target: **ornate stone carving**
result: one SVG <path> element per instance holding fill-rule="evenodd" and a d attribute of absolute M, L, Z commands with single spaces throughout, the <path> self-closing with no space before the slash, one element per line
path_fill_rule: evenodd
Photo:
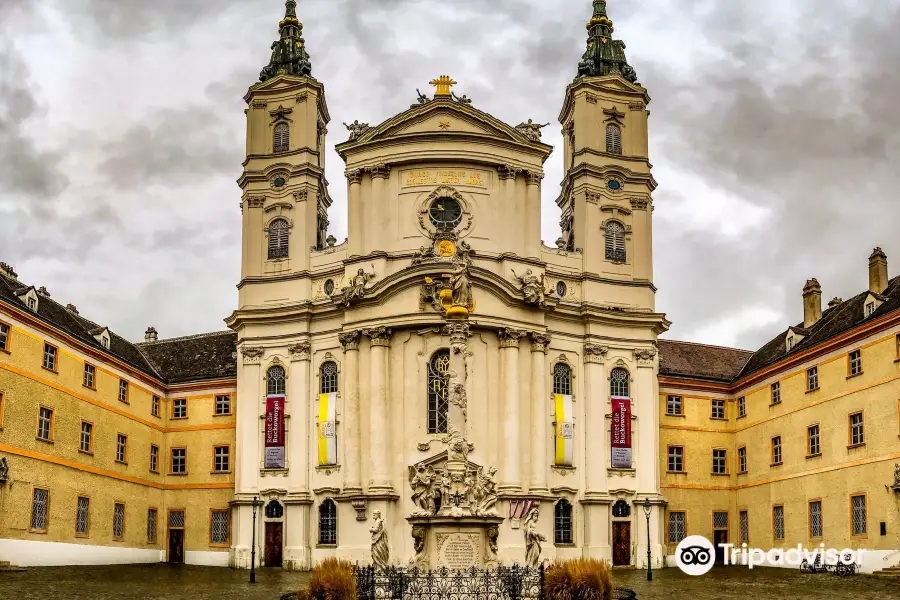
<path fill-rule="evenodd" d="M 586 202 L 593 204 L 598 204 L 602 197 L 600 193 L 592 191 L 586 191 Z"/>
<path fill-rule="evenodd" d="M 435 250 L 434 244 L 426 246 L 422 246 L 414 256 L 411 263 L 413 266 L 425 263 L 434 262 L 441 259 Z"/>
<path fill-rule="evenodd" d="M 634 210 L 646 210 L 650 202 L 648 198 L 631 198 L 630 201 L 631 208 Z"/>
<path fill-rule="evenodd" d="M 894 478 L 894 482 L 892 488 L 896 491 L 900 492 L 900 464 L 895 463 Z M 2 480 L 2 471 L 0 471 L 0 480 Z"/>
<path fill-rule="evenodd" d="M 412 527 L 412 536 L 414 540 L 414 556 L 409 560 L 409 568 L 417 568 L 421 570 L 427 570 L 429 565 L 428 558 L 426 551 L 426 528 L 419 526 Z"/>
<path fill-rule="evenodd" d="M 448 378 L 448 402 L 460 408 L 463 418 L 467 419 L 467 396 L 464 384 L 460 383 L 458 376 L 455 372 L 451 372 Z"/>
<path fill-rule="evenodd" d="M 361 331 L 349 331 L 340 333 L 338 337 L 341 344 L 345 352 L 353 350 L 358 350 L 359 343 L 361 335 Z"/>
<path fill-rule="evenodd" d="M 526 566 L 532 568 L 536 568 L 540 565 L 541 543 L 546 541 L 546 537 L 537 531 L 537 523 L 539 519 L 539 508 L 533 508 L 526 518 L 523 527 L 526 550 Z"/>
<path fill-rule="evenodd" d="M 348 185 L 360 184 L 362 180 L 363 172 L 360 168 L 355 170 L 351 171 L 346 174 L 348 181 Z"/>
<path fill-rule="evenodd" d="M 266 198 L 265 196 L 251 196 L 247 198 L 248 208 L 263 208 Z"/>
<path fill-rule="evenodd" d="M 532 186 L 539 186 L 544 176 L 542 173 L 533 171 L 526 171 L 526 181 L 527 185 Z"/>
<path fill-rule="evenodd" d="M 501 348 L 518 347 L 520 339 L 527 335 L 527 332 L 510 328 L 503 328 L 498 333 Z"/>
<path fill-rule="evenodd" d="M 387 533 L 380 510 L 373 511 L 373 525 L 370 529 L 371 537 L 371 550 L 372 564 L 379 569 L 385 569 L 389 566 L 390 556 Z"/>
<path fill-rule="evenodd" d="M 449 425 L 448 433 L 441 441 L 448 446 L 448 459 L 454 461 L 467 461 L 469 453 L 474 450 L 474 444 L 467 441 L 466 439 L 454 425 Z"/>
<path fill-rule="evenodd" d="M 288 352 L 290 353 L 292 361 L 306 361 L 310 360 L 311 356 L 310 352 L 311 348 L 310 342 L 303 341 L 288 347 Z"/>
<path fill-rule="evenodd" d="M 374 265 L 372 265 L 373 273 L 366 273 L 363 268 L 359 268 L 356 275 L 350 277 L 350 285 L 345 287 L 340 292 L 333 294 L 332 299 L 336 302 L 342 304 L 348 307 L 355 301 L 362 299 L 366 293 L 366 286 L 369 280 L 374 279 Z"/>
<path fill-rule="evenodd" d="M 367 337 L 369 337 L 371 345 L 376 346 L 389 346 L 393 332 L 391 329 L 382 326 L 376 328 L 364 329 L 362 333 Z"/>
<path fill-rule="evenodd" d="M 548 334 L 533 332 L 530 334 L 532 345 L 532 352 L 541 352 L 546 353 L 548 349 L 551 340 L 551 336 Z"/>
<path fill-rule="evenodd" d="M 412 516 L 433 516 L 437 514 L 457 516 L 471 515 L 482 516 L 495 516 L 498 498 L 496 488 L 496 469 L 492 467 L 486 470 L 465 460 L 464 466 L 454 469 L 443 467 L 435 467 L 423 463 L 409 468 L 409 479 L 412 492 L 412 499 L 417 507 Z M 440 499 L 440 509 L 438 512 L 438 499 Z"/>
<path fill-rule="evenodd" d="M 450 338 L 451 349 L 454 354 L 459 354 L 465 351 L 468 339 L 471 335 L 470 326 L 469 322 L 463 322 L 459 323 L 449 323 L 442 328 L 442 335 L 448 335 Z"/>
<path fill-rule="evenodd" d="M 494 568 L 499 566 L 498 546 L 499 530 L 498 526 L 491 526 L 487 531 L 487 544 L 485 548 L 485 554 L 484 559 L 486 568 Z"/>
<path fill-rule="evenodd" d="M 468 96 L 464 94 L 461 96 L 456 95 L 455 93 L 451 92 L 451 98 L 455 101 L 461 104 L 468 105 L 472 105 L 472 100 Z"/>
<path fill-rule="evenodd" d="M 450 282 L 451 296 L 453 307 L 458 307 L 463 309 L 467 312 L 473 306 L 472 285 L 469 271 L 471 264 L 468 253 L 462 254 L 459 251 L 454 259 Z"/>
<path fill-rule="evenodd" d="M 501 180 L 515 179 L 517 174 L 517 169 L 510 165 L 501 165 L 498 169 L 499 175 Z"/>
<path fill-rule="evenodd" d="M 416 91 L 417 95 L 417 99 L 416 103 L 412 104 L 410 108 L 414 108 L 428 103 L 432 100 L 426 95 L 421 93 L 417 87 Z"/>
<path fill-rule="evenodd" d="M 628 106 L 630 110 L 637 111 L 641 111 L 645 110 L 646 106 L 642 103 L 630 103 Z"/>
<path fill-rule="evenodd" d="M 586 100 L 588 103 L 595 104 L 598 102 L 598 97 L 592 94 L 588 93 L 586 95 Z"/>
<path fill-rule="evenodd" d="M 266 101 L 254 101 L 252 104 L 252 108 L 257 109 L 263 109 L 267 108 L 267 104 L 268 105 Z"/>
<path fill-rule="evenodd" d="M 240 349 L 243 356 L 243 361 L 245 365 L 259 364 L 264 353 L 264 349 L 259 347 L 244 347 Z"/>
<path fill-rule="evenodd" d="M 390 174 L 391 168 L 390 166 L 382 163 L 375 166 L 370 169 L 371 176 L 374 178 L 380 178 L 384 179 L 388 178 Z"/>
<path fill-rule="evenodd" d="M 605 359 L 609 350 L 608 346 L 592 344 L 584 344 L 583 355 L 585 362 L 592 363 L 602 363 Z"/>
<path fill-rule="evenodd" d="M 517 275 L 515 271 L 511 270 L 513 275 L 520 283 L 522 292 L 526 303 L 534 306 L 543 307 L 546 303 L 546 299 L 544 274 L 542 273 L 540 277 L 534 275 L 531 269 L 527 268 L 525 272 L 522 276 Z"/>
<path fill-rule="evenodd" d="M 308 190 L 304 189 L 305 190 L 300 190 L 293 193 L 294 201 L 298 203 L 307 201 L 308 197 Z"/>
<path fill-rule="evenodd" d="M 4 484 L 8 481 L 9 475 L 9 469 L 7 460 L 5 456 L 0 459 L 0 484 Z"/>
<path fill-rule="evenodd" d="M 356 511 L 356 520 L 362 522 L 367 521 L 367 507 L 368 503 L 367 499 L 363 498 L 359 498 L 351 500 L 351 505 Z"/>
<path fill-rule="evenodd" d="M 350 133 L 349 141 L 353 141 L 371 128 L 368 123 L 360 123 L 357 119 L 354 122 L 348 125 L 347 123 L 343 123 L 346 128 Z"/>
<path fill-rule="evenodd" d="M 639 366 L 648 366 L 652 365 L 653 361 L 657 354 L 657 351 L 654 349 L 635 349 L 634 352 L 635 359 L 638 361 Z"/>
<path fill-rule="evenodd" d="M 528 119 L 527 123 L 523 122 L 516 126 L 515 129 L 524 135 L 529 141 L 536 142 L 541 142 L 542 129 L 551 123 L 541 125 L 533 122 L 533 119 Z"/>

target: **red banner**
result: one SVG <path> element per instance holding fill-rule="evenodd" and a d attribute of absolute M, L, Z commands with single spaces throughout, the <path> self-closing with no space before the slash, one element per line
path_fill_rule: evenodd
<path fill-rule="evenodd" d="M 616 468 L 632 468 L 631 409 L 631 403 L 630 398 L 618 397 L 612 397 L 611 456 L 611 467 Z"/>
<path fill-rule="evenodd" d="M 285 396 L 268 396 L 266 400 L 266 424 L 265 447 L 265 468 L 285 468 L 285 444 L 284 439 L 285 435 L 284 418 Z"/>

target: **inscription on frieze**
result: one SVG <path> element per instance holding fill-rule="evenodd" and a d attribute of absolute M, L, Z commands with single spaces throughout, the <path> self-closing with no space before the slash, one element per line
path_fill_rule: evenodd
<path fill-rule="evenodd" d="M 438 547 L 438 566 L 453 569 L 468 569 L 479 565 L 481 535 L 476 533 L 438 533 L 437 537 Z"/>
<path fill-rule="evenodd" d="M 404 173 L 401 179 L 407 186 L 434 185 L 444 184 L 445 185 L 465 185 L 481 187 L 486 187 L 485 178 L 482 172 L 478 171 L 456 170 L 411 170 Z"/>

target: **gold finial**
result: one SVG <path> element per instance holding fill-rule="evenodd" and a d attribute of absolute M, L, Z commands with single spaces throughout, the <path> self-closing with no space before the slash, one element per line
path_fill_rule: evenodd
<path fill-rule="evenodd" d="M 436 87 L 434 96 L 438 97 L 442 96 L 447 97 L 451 96 L 451 87 L 457 84 L 457 82 L 447 75 L 441 75 L 441 76 L 429 82 L 429 84 Z"/>

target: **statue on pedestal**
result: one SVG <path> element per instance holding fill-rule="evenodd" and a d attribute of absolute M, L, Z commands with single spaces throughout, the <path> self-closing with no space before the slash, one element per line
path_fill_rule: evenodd
<path fill-rule="evenodd" d="M 540 278 L 533 274 L 532 270 L 529 267 L 522 276 L 518 276 L 514 270 L 512 270 L 513 276 L 519 280 L 526 304 L 538 306 L 543 306 L 545 302 L 545 292 L 544 273 Z"/>
<path fill-rule="evenodd" d="M 412 500 L 418 508 L 415 514 L 432 515 L 435 511 L 435 495 L 434 486 L 437 476 L 431 465 L 427 466 L 420 465 L 417 467 L 410 467 L 410 484 L 413 490 Z"/>
<path fill-rule="evenodd" d="M 381 511 L 377 510 L 373 512 L 373 525 L 370 529 L 371 537 L 371 552 L 372 562 L 375 567 L 379 569 L 385 569 L 389 566 L 390 554 L 387 535 L 382 516 Z"/>
<path fill-rule="evenodd" d="M 532 568 L 536 568 L 540 565 L 541 546 L 541 542 L 546 541 L 546 537 L 537 531 L 537 524 L 539 517 L 539 508 L 533 508 L 526 518 L 523 526 L 526 549 L 526 566 Z"/>

